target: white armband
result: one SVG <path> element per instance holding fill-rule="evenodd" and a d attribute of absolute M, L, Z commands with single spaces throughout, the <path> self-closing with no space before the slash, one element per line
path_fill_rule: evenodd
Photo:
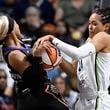
<path fill-rule="evenodd" d="M 58 47 L 58 48 L 71 57 L 76 60 L 78 60 L 82 58 L 86 57 L 97 52 L 96 51 L 94 44 L 93 46 L 93 43 L 90 42 L 85 44 L 78 48 L 76 47 L 63 42 L 60 40 L 56 38 L 53 38 L 55 39 L 51 42 Z"/>

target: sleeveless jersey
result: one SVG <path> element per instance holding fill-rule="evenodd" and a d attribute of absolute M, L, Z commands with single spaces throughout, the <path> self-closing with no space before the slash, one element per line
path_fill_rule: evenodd
<path fill-rule="evenodd" d="M 110 110 L 110 96 L 108 94 L 109 81 L 110 75 L 110 53 L 104 53 L 100 52 L 96 54 L 91 54 L 91 55 L 80 60 L 78 66 L 77 72 L 78 80 L 78 86 L 80 93 L 79 99 L 76 105 L 76 110 Z"/>
<path fill-rule="evenodd" d="M 3 46 L 3 50 L 2 48 L 4 58 L 7 63 L 9 68 L 10 68 L 10 72 L 12 77 L 19 86 L 18 89 L 22 90 L 28 87 L 27 86 L 27 85 L 31 85 L 33 87 L 31 88 L 36 88 L 36 90 L 40 88 L 39 87 L 43 86 L 43 84 L 48 82 L 49 83 L 51 82 L 48 80 L 46 71 L 44 71 L 40 63 L 41 63 L 41 59 L 36 57 L 37 58 L 33 58 L 32 54 L 31 53 L 31 48 L 29 48 L 25 45 L 23 43 L 21 48 L 20 48 L 12 46 L 7 47 Z M 15 51 L 13 50 L 18 50 L 25 54 L 27 58 L 28 61 L 33 65 L 33 69 L 35 69 L 36 75 L 35 73 L 35 77 L 32 78 L 29 82 L 30 84 L 25 84 L 25 83 L 22 78 L 22 75 L 18 74 L 20 73 L 18 72 L 9 64 L 8 60 L 8 56 L 10 52 Z M 36 83 L 32 84 L 31 83 L 35 82 Z M 41 72 L 43 73 L 40 73 Z"/>

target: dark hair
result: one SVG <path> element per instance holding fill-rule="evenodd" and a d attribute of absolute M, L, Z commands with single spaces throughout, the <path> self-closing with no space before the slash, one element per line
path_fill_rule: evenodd
<path fill-rule="evenodd" d="M 101 16 L 101 21 L 103 24 L 110 23 L 110 7 L 108 7 L 104 9 L 100 9 L 98 8 L 93 11 L 93 13 L 95 13 Z"/>

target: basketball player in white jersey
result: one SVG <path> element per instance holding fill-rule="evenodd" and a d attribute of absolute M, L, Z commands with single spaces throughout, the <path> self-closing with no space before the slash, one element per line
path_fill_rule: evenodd
<path fill-rule="evenodd" d="M 77 103 L 76 104 L 76 110 L 110 110 L 110 95 L 108 94 L 108 90 L 110 74 L 110 34 L 109 36 L 110 28 L 110 9 L 108 8 L 104 9 L 98 9 L 94 11 L 90 17 L 89 22 L 88 29 L 89 27 L 89 37 L 86 43 L 80 47 L 78 48 L 65 43 L 58 39 L 53 36 L 49 35 L 39 39 L 35 44 L 33 49 L 33 53 L 36 57 L 36 49 L 38 49 L 38 47 L 40 52 L 40 45 L 41 47 L 42 43 L 48 40 L 50 41 L 60 49 L 64 52 L 70 56 L 74 59 L 78 61 L 77 72 L 77 74 L 73 71 L 75 71 L 75 68 L 72 68 L 72 66 L 64 60 L 62 62 L 60 65 L 64 68 L 64 70 L 72 76 L 78 75 L 77 76 L 78 78 L 78 86 L 80 93 L 79 99 Z"/>

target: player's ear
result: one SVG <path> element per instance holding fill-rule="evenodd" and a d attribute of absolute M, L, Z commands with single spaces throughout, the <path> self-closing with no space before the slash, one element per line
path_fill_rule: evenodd
<path fill-rule="evenodd" d="M 110 23 L 106 23 L 104 26 L 104 31 L 107 32 L 110 30 Z"/>

